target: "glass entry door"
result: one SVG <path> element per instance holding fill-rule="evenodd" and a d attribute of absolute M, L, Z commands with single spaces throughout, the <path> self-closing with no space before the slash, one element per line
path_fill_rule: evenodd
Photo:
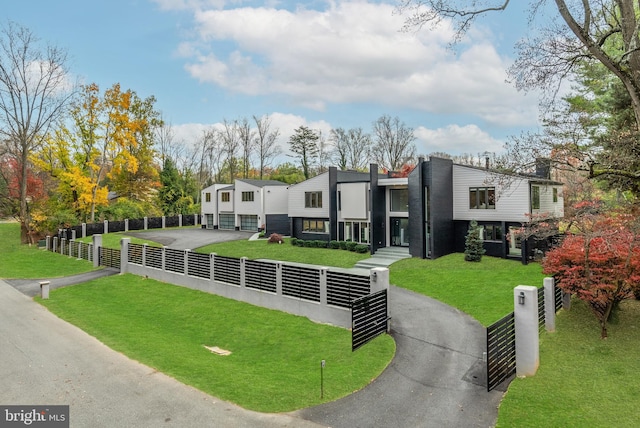
<path fill-rule="evenodd" d="M 409 233 L 408 235 L 409 223 L 408 218 L 390 218 L 390 232 L 391 246 L 409 246 Z"/>

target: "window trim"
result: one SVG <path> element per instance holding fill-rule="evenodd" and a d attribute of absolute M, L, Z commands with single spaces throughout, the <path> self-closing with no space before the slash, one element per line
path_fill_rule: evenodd
<path fill-rule="evenodd" d="M 539 210 L 541 205 L 540 196 L 541 196 L 540 191 L 540 186 L 536 185 L 532 185 L 531 188 L 531 209 L 534 210 Z"/>
<path fill-rule="evenodd" d="M 330 227 L 329 220 L 324 219 L 312 218 L 304 218 L 302 222 L 302 233 L 307 233 L 326 234 L 330 233 L 329 228 Z M 323 224 L 322 230 L 318 230 L 318 222 Z M 311 223 L 315 223 L 315 227 L 311 231 Z"/>
<path fill-rule="evenodd" d="M 228 191 L 223 191 L 225 192 L 221 192 L 221 202 L 230 202 L 230 192 Z"/>
<path fill-rule="evenodd" d="M 211 193 L 209 192 L 205 192 L 205 202 L 211 202 Z"/>
<path fill-rule="evenodd" d="M 252 191 L 242 191 L 241 194 L 241 201 L 244 202 L 253 202 L 255 201 L 254 196 L 254 192 Z"/>
<path fill-rule="evenodd" d="M 496 209 L 496 190 L 495 186 L 476 186 L 472 187 L 469 187 L 469 209 Z M 486 201 L 482 203 L 481 201 Z"/>
<path fill-rule="evenodd" d="M 310 191 L 305 193 L 305 208 L 309 208 L 313 209 L 318 208 L 323 208 L 322 201 L 322 191 Z"/>

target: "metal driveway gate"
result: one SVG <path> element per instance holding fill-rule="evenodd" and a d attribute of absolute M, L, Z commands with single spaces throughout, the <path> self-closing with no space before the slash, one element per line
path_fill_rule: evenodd
<path fill-rule="evenodd" d="M 487 328 L 487 390 L 490 391 L 516 372 L 515 325 L 514 313 L 512 312 Z"/>
<path fill-rule="evenodd" d="M 356 299 L 351 302 L 352 321 L 352 352 L 367 343 L 379 335 L 387 332 L 387 324 L 389 319 L 387 309 L 387 290 L 385 289 L 378 292 Z"/>

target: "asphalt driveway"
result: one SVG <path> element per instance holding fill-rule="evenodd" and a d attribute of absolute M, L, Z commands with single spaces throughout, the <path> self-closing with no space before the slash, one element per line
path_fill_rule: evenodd
<path fill-rule="evenodd" d="M 200 229 L 179 228 L 177 229 L 165 229 L 142 231 L 134 231 L 126 232 L 126 235 L 150 240 L 172 248 L 181 250 L 188 249 L 193 250 L 210 244 L 235 240 L 248 239 L 256 232 L 246 232 L 244 231 Z"/>

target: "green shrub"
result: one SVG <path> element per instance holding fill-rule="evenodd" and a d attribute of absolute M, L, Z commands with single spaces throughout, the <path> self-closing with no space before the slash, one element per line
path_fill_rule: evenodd
<path fill-rule="evenodd" d="M 294 237 L 293 236 L 290 240 L 290 242 L 292 246 L 296 246 L 297 244 L 298 239 Z"/>
<path fill-rule="evenodd" d="M 351 251 L 355 251 L 356 247 L 357 247 L 358 243 L 349 241 L 346 245 L 347 249 L 347 250 Z"/>
<path fill-rule="evenodd" d="M 347 250 L 347 241 L 340 241 L 339 244 L 341 249 L 346 250 Z"/>
<path fill-rule="evenodd" d="M 306 240 L 303 245 L 305 246 L 303 247 L 308 247 L 312 248 L 316 246 L 315 241 L 313 240 Z"/>
<path fill-rule="evenodd" d="M 329 244 L 329 248 L 334 249 L 339 249 L 340 247 L 340 243 L 338 241 L 334 240 L 331 240 Z"/>
<path fill-rule="evenodd" d="M 370 250 L 369 249 L 368 245 L 364 244 L 359 244 L 355 246 L 355 252 L 360 253 L 366 253 Z"/>
<path fill-rule="evenodd" d="M 316 240 L 316 247 L 319 248 L 327 248 L 328 242 L 329 241 L 320 240 Z"/>
<path fill-rule="evenodd" d="M 306 241 L 301 239 L 298 239 L 296 243 L 297 246 L 300 247 L 305 247 L 306 245 Z"/>

